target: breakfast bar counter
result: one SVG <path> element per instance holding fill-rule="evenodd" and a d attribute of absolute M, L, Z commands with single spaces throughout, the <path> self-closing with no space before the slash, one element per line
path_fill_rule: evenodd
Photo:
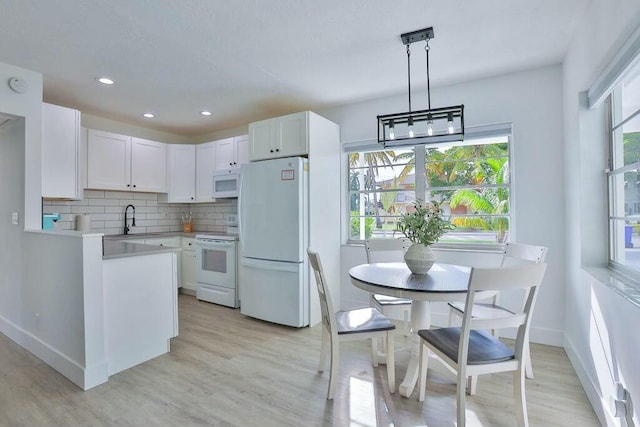
<path fill-rule="evenodd" d="M 103 239 L 103 260 L 126 257 L 156 254 L 181 251 L 181 249 L 177 247 L 151 245 L 140 243 L 136 243 L 118 240 L 107 239 Z"/>

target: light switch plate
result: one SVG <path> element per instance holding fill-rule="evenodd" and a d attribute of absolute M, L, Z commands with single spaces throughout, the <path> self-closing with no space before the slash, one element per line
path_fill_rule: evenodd
<path fill-rule="evenodd" d="M 18 225 L 19 223 L 19 213 L 17 212 L 13 212 L 11 215 L 11 223 L 14 225 Z"/>

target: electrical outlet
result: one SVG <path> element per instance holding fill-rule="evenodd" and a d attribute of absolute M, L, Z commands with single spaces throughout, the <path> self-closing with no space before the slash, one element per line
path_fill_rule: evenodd
<path fill-rule="evenodd" d="M 35 325 L 36 329 L 39 329 L 40 317 L 39 313 L 35 313 L 34 318 L 35 316 Z"/>
<path fill-rule="evenodd" d="M 19 213 L 17 212 L 13 212 L 11 215 L 11 223 L 14 225 L 18 225 L 19 223 Z"/>

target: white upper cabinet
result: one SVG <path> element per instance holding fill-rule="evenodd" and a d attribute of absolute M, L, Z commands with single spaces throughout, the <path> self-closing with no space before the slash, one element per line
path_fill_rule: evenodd
<path fill-rule="evenodd" d="M 233 138 L 227 138 L 221 140 L 215 141 L 215 170 L 221 170 L 228 169 L 236 167 L 236 151 L 234 142 Z"/>
<path fill-rule="evenodd" d="M 131 137 L 114 133 L 89 129 L 87 140 L 87 188 L 94 189 L 125 191 L 131 190 L 130 180 L 131 162 Z"/>
<path fill-rule="evenodd" d="M 296 156 L 303 156 L 308 154 L 308 112 L 302 112 L 252 123 L 249 126 L 249 160 L 253 161 L 265 159 Z"/>
<path fill-rule="evenodd" d="M 158 201 L 162 202 L 177 203 L 191 203 L 195 202 L 196 186 L 196 146 L 184 144 L 168 144 L 167 149 L 168 164 L 167 171 L 167 194 L 159 194 Z"/>
<path fill-rule="evenodd" d="M 216 150 L 215 141 L 202 144 L 196 145 L 196 202 L 211 202 L 215 201 L 213 194 L 213 172 L 216 166 L 215 158 Z"/>
<path fill-rule="evenodd" d="M 237 167 L 239 167 L 243 164 L 249 163 L 249 145 L 248 143 L 249 139 L 249 135 L 242 135 L 240 136 L 234 137 L 234 142 L 236 150 L 236 157 Z"/>
<path fill-rule="evenodd" d="M 55 105 L 43 103 L 42 110 L 42 196 L 47 198 L 82 199 L 82 187 L 80 183 L 81 170 L 80 155 L 81 140 L 80 133 L 80 111 Z"/>
<path fill-rule="evenodd" d="M 167 151 L 166 144 L 154 141 L 133 137 L 131 140 L 131 186 L 133 191 L 163 193 L 167 191 L 166 186 L 166 173 Z"/>
<path fill-rule="evenodd" d="M 89 129 L 87 141 L 87 187 L 93 189 L 125 191 L 156 192 L 166 192 L 166 167 L 167 157 L 166 144 L 114 133 Z"/>
<path fill-rule="evenodd" d="M 245 135 L 237 137 L 215 141 L 215 169 L 218 170 L 232 169 L 239 168 L 243 163 L 248 163 L 248 135 Z"/>

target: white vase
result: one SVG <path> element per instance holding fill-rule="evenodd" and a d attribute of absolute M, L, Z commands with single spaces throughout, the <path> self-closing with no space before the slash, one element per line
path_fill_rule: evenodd
<path fill-rule="evenodd" d="M 408 249 L 404 255 L 405 262 L 412 273 L 417 274 L 426 274 L 435 262 L 435 256 L 430 246 L 426 246 L 419 243 L 413 243 Z"/>

